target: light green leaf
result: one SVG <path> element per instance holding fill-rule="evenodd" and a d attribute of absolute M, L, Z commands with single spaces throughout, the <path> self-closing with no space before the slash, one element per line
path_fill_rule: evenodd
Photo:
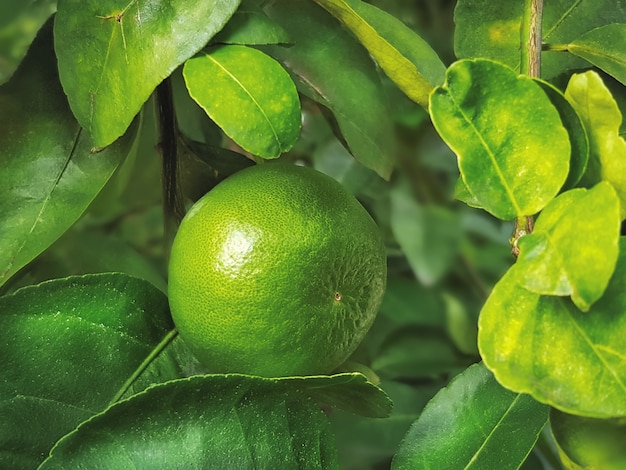
<path fill-rule="evenodd" d="M 9 278 L 57 240 L 83 213 L 130 151 L 136 131 L 136 126 L 114 145 L 97 154 L 92 153 L 94 143 L 74 119 L 58 79 L 52 41 L 51 22 L 40 31 L 23 63 L 10 82 L 0 88 L 0 165 L 3 171 L 0 180 L 0 285 L 6 283 Z"/>
<path fill-rule="evenodd" d="M 578 56 L 583 58 L 608 73 L 622 83 L 626 85 L 626 24 L 622 23 L 615 23 L 596 28 L 589 31 L 573 41 L 568 46 L 568 51 Z"/>
<path fill-rule="evenodd" d="M 336 468 L 336 453 L 329 423 L 321 409 L 302 392 L 289 386 L 288 382 L 237 375 L 206 375 L 173 381 L 158 385 L 113 406 L 82 425 L 75 431 L 60 440 L 42 466 L 41 470 L 76 468 L 178 468 L 183 463 L 186 468 L 220 469 L 271 468 L 304 468 L 317 469 Z"/>
<path fill-rule="evenodd" d="M 222 30 L 211 40 L 211 44 L 265 45 L 270 44 L 291 44 L 292 42 L 288 34 L 283 28 L 273 21 L 264 13 L 259 4 L 259 0 L 243 0 L 238 9 Z"/>
<path fill-rule="evenodd" d="M 407 96 L 420 105 L 427 107 L 429 94 L 433 87 L 440 84 L 444 80 L 445 67 L 439 58 L 426 41 L 396 18 L 382 10 L 359 0 L 314 0 L 340 20 L 359 40 L 363 44 L 385 72 Z"/>
<path fill-rule="evenodd" d="M 392 469 L 441 469 L 445 468 L 464 469 L 518 469 L 531 451 L 548 419 L 548 407 L 540 404 L 527 395 L 516 394 L 500 386 L 491 373 L 480 363 L 471 366 L 453 380 L 449 386 L 438 392 L 425 408 L 406 436 L 392 462 Z"/>
<path fill-rule="evenodd" d="M 361 164 L 375 171 L 384 178 L 388 179 L 393 168 L 395 146 L 393 125 L 387 103 L 387 97 L 375 65 L 370 56 L 348 31 L 338 27 L 336 20 L 321 8 L 308 0 L 277 0 L 265 8 L 266 14 L 286 30 L 295 43 L 293 47 L 281 47 L 271 46 L 264 49 L 271 55 L 281 61 L 290 72 L 296 82 L 299 92 L 316 101 L 331 111 L 347 147 L 351 153 Z"/>
<path fill-rule="evenodd" d="M 123 134 L 144 103 L 159 83 L 177 67 L 197 52 L 221 29 L 238 7 L 240 0 L 172 0 L 165 5 L 157 0 L 148 0 L 144 2 L 124 0 L 60 0 L 55 21 L 55 49 L 61 81 L 76 119 L 91 134 L 97 147 L 107 146 Z"/>
<path fill-rule="evenodd" d="M 130 376 L 173 327 L 166 297 L 147 282 L 119 274 L 102 274 L 56 280 L 21 289 L 0 299 L 0 367 L 3 372 L 0 379 L 0 468 L 32 468 L 45 457 L 53 443 L 88 417 L 106 408 Z"/>
<path fill-rule="evenodd" d="M 405 184 L 398 184 L 391 190 L 391 227 L 394 235 L 408 260 L 415 275 L 424 285 L 432 285 L 439 281 L 447 272 L 451 266 L 458 252 L 461 237 L 460 222 L 456 214 L 441 206 L 424 206 L 419 204 L 412 195 L 409 187 Z"/>
<path fill-rule="evenodd" d="M 504 220 L 537 213 L 557 194 L 565 181 L 569 170 L 570 145 L 568 136 L 557 111 L 539 85 L 530 78 L 516 74 L 510 69 L 492 60 L 459 60 L 448 69 L 445 84 L 435 89 L 430 98 L 430 109 L 432 121 L 440 135 L 457 155 L 461 175 L 465 184 L 480 206 L 495 216 Z"/>
<path fill-rule="evenodd" d="M 518 259 L 520 281 L 525 288 L 534 293 L 546 295 L 570 295 L 574 304 L 583 311 L 588 311 L 591 305 L 601 297 L 613 273 L 618 257 L 620 230 L 620 204 L 616 193 L 609 183 L 603 181 L 590 190 L 579 188 L 565 192 L 549 203 L 538 218 L 532 234 L 522 237 L 519 241 L 520 253 Z"/>
<path fill-rule="evenodd" d="M 624 418 L 610 419 L 598 419 L 569 415 L 553 409 L 550 414 L 550 421 L 551 429 L 561 454 L 566 456 L 572 466 L 567 468 L 586 469 L 623 470 L 626 466 L 626 422 Z"/>
<path fill-rule="evenodd" d="M 191 96 L 224 131 L 227 135 L 248 152 L 266 158 L 276 158 L 290 149 L 299 138 L 301 126 L 300 103 L 296 88 L 289 75 L 276 61 L 262 52 L 244 46 L 230 45 L 212 48 L 186 62 L 183 71 L 185 81 Z"/>
<path fill-rule="evenodd" d="M 592 70 L 581 74 L 575 74 L 571 77 L 565 93 L 566 97 L 580 116 L 587 133 L 590 145 L 590 157 L 587 171 L 583 177 L 582 184 L 592 185 L 602 180 L 610 182 L 616 190 L 621 202 L 621 218 L 626 217 L 626 142 L 619 134 L 619 129 L 622 122 L 622 115 L 616 102 L 598 74 Z"/>
<path fill-rule="evenodd" d="M 626 293 L 623 287 L 626 280 L 626 239 L 621 238 L 620 255 L 616 269 L 602 298 L 595 303 L 588 312 L 581 312 L 569 299 L 532 293 L 521 286 L 521 266 L 514 265 L 496 285 L 481 312 L 479 320 L 479 349 L 485 363 L 503 386 L 520 393 L 529 393 L 536 399 L 568 413 L 603 418 L 626 415 L 626 356 L 624 352 L 624 338 L 626 334 Z"/>

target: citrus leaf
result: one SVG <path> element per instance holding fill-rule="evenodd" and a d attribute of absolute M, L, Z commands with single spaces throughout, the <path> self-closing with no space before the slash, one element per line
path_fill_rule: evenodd
<path fill-rule="evenodd" d="M 82 425 L 59 441 L 40 468 L 44 470 L 60 468 L 177 468 L 184 462 L 187 468 L 336 468 L 336 458 L 332 434 L 329 423 L 321 410 L 301 392 L 289 388 L 285 382 L 242 375 L 207 375 L 173 381 L 155 386 L 111 407 Z"/>
<path fill-rule="evenodd" d="M 522 237 L 519 241 L 520 252 L 518 260 L 522 285 L 531 292 L 546 295 L 570 295 L 574 304 L 583 311 L 588 311 L 590 306 L 601 297 L 613 273 L 618 257 L 620 230 L 620 205 L 616 193 L 609 183 L 603 181 L 590 190 L 579 188 L 565 192 L 549 203 L 538 218 L 532 234 Z"/>
<path fill-rule="evenodd" d="M 553 409 L 550 414 L 550 426 L 561 455 L 565 454 L 566 458 L 573 464 L 572 468 L 584 468 L 610 470 L 620 470 L 626 468 L 626 423 L 623 418 L 613 419 L 604 419 L 588 418 L 566 414 Z"/>
<path fill-rule="evenodd" d="M 571 152 L 569 173 L 563 188 L 569 189 L 575 186 L 581 179 L 587 167 L 590 152 L 589 145 L 589 140 L 581 119 L 577 113 L 561 91 L 549 83 L 539 79 L 534 79 L 537 84 L 539 84 L 559 113 L 562 122 L 568 133 L 571 146 Z"/>
<path fill-rule="evenodd" d="M 569 299 L 532 293 L 521 286 L 520 266 L 514 265 L 496 285 L 481 312 L 479 320 L 479 349 L 484 362 L 503 386 L 520 393 L 529 393 L 536 399 L 568 413 L 602 418 L 626 415 L 626 363 L 623 338 L 626 334 L 626 297 L 623 287 L 626 280 L 626 239 L 621 238 L 620 255 L 616 269 L 602 298 L 592 305 L 588 312 L 581 312 Z"/>
<path fill-rule="evenodd" d="M 6 283 L 9 278 L 52 244 L 80 217 L 130 151 L 135 135 L 135 127 L 114 145 L 96 155 L 91 152 L 93 142 L 74 119 L 58 80 L 50 22 L 41 31 L 12 80 L 0 88 L 0 164 L 3 176 L 0 181 L 0 285 Z"/>
<path fill-rule="evenodd" d="M 158 0 L 137 1 L 132 0 L 60 0 L 55 21 L 55 49 L 61 81 L 76 119 L 92 136 L 97 147 L 107 146 L 123 134 L 144 103 L 159 83 L 177 67 L 197 52 L 221 29 L 238 7 L 240 0 L 173 0 L 164 5 Z"/>
<path fill-rule="evenodd" d="M 391 414 L 392 403 L 386 394 L 378 387 L 373 384 L 361 373 L 342 373 L 329 376 L 290 377 L 278 380 L 295 389 L 301 390 L 315 400 L 315 402 L 367 417 L 376 418 L 386 418 Z"/>
<path fill-rule="evenodd" d="M 509 68 L 495 62 L 483 59 L 458 61 L 448 69 L 445 85 L 435 88 L 430 98 L 431 117 L 437 131 L 457 155 L 461 176 L 469 191 L 483 208 L 498 218 L 509 220 L 518 216 L 531 215 L 541 210 L 559 191 L 566 179 L 569 167 L 570 143 L 557 111 L 539 85 L 528 77 L 518 75 Z"/>
<path fill-rule="evenodd" d="M 428 43 L 398 19 L 382 10 L 359 0 L 314 0 L 341 21 L 359 40 L 366 48 L 385 72 L 407 96 L 420 105 L 427 107 L 429 94 L 433 87 L 443 82 L 445 71 L 445 67 Z"/>
<path fill-rule="evenodd" d="M 411 427 L 392 462 L 392 470 L 421 468 L 426 469 L 456 468 L 475 469 L 487 468 L 518 469 L 532 449 L 548 419 L 548 407 L 537 402 L 527 395 L 516 394 L 500 386 L 491 373 L 480 363 L 471 366 L 435 395 Z"/>
<path fill-rule="evenodd" d="M 265 50 L 271 55 L 281 61 L 292 74 L 300 92 L 331 110 L 349 150 L 360 163 L 388 179 L 394 164 L 394 134 L 391 116 L 386 104 L 386 95 L 374 64 L 367 52 L 347 31 L 337 27 L 336 21 L 320 7 L 306 0 L 278 0 L 265 8 L 266 14 L 286 30 L 295 43 L 293 47 L 269 47 Z"/>
<path fill-rule="evenodd" d="M 187 61 L 183 69 L 183 74 L 190 95 L 224 131 L 227 135 L 248 152 L 266 158 L 276 158 L 291 148 L 299 138 L 301 123 L 300 103 L 296 88 L 289 75 L 275 60 L 258 50 L 239 45 L 228 45 L 211 48 Z"/>
<path fill-rule="evenodd" d="M 606 72 L 615 78 L 623 84 L 626 84 L 626 24 L 622 23 L 615 23 L 596 28 L 584 34 L 570 43 L 567 48 L 569 52 L 583 58 Z"/>
<path fill-rule="evenodd" d="M 221 31 L 211 40 L 211 44 L 265 45 L 270 44 L 293 44 L 290 38 L 285 30 L 266 15 L 258 4 L 258 0 L 243 0 L 235 13 Z"/>
<path fill-rule="evenodd" d="M 0 299 L 0 329 L 2 336 L 0 343 L 0 366 L 3 372 L 0 383 L 0 466 L 7 468 L 22 468 L 21 462 L 39 463 L 44 458 L 53 443 L 89 416 L 105 408 L 135 370 L 173 327 L 170 316 L 166 297 L 148 282 L 118 274 L 101 274 L 55 280 L 21 289 Z"/>
<path fill-rule="evenodd" d="M 407 185 L 396 185 L 391 192 L 391 227 L 394 235 L 408 260 L 411 267 L 418 280 L 426 285 L 432 285 L 439 281 L 447 272 L 451 266 L 458 251 L 461 237 L 460 222 L 456 214 L 440 206 L 422 206 L 413 197 Z"/>
<path fill-rule="evenodd" d="M 568 84 L 565 95 L 580 116 L 587 133 L 590 145 L 590 156 L 588 168 L 580 183 L 587 185 L 592 185 L 602 180 L 610 182 L 616 190 L 621 202 L 621 217 L 626 218 L 626 142 L 619 134 L 619 129 L 622 122 L 622 115 L 616 102 L 598 74 L 592 70 L 581 74 L 574 74 Z"/>
<path fill-rule="evenodd" d="M 518 71 L 520 70 L 520 29 L 523 16 L 524 2 L 509 3 L 486 0 L 459 0 L 455 9 L 454 18 L 455 27 L 454 42 L 455 53 L 458 58 L 469 58 L 484 57 L 499 61 Z M 547 44 L 567 44 L 579 38 L 582 31 L 588 31 L 604 25 L 626 21 L 626 8 L 621 0 L 600 0 L 594 1 L 560 0 L 545 3 L 543 10 L 542 35 L 543 42 Z M 544 79 L 550 79 L 569 70 L 587 67 L 588 63 L 575 55 L 558 52 L 542 52 L 541 75 Z"/>

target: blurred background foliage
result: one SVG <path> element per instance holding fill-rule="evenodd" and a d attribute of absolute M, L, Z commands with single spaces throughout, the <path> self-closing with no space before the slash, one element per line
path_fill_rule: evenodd
<path fill-rule="evenodd" d="M 303 124 L 302 137 L 294 149 L 280 158 L 311 166 L 334 177 L 356 195 L 377 221 L 388 245 L 388 290 L 375 324 L 345 370 L 364 369 L 367 374 L 375 374 L 394 403 L 393 416 L 384 420 L 371 420 L 332 410 L 343 468 L 386 468 L 407 430 L 430 398 L 468 365 L 479 361 L 476 341 L 478 312 L 493 285 L 513 262 L 508 241 L 513 227 L 454 200 L 454 188 L 458 175 L 455 157 L 436 134 L 425 111 L 407 98 L 381 73 L 386 85 L 389 114 L 395 129 L 395 168 L 389 182 L 359 164 L 345 149 L 326 117 L 325 109 L 302 96 Z M 147 280 L 166 291 L 167 251 L 173 230 L 167 230 L 162 208 L 161 169 L 155 108 L 152 99 L 142 111 L 140 136 L 133 151 L 79 222 L 18 275 L 7 287 L 10 292 L 22 286 L 74 274 L 121 271 Z M 187 93 L 179 70 L 171 77 L 179 131 L 180 183 L 188 206 L 226 176 L 253 163 L 243 151 L 225 137 Z M 377 0 L 370 2 L 396 16 L 427 40 L 448 66 L 453 60 L 454 0 Z M 53 0 L 25 1 L 22 9 L 6 11 L 0 4 L 0 84 L 7 81 L 39 28 L 56 8 Z M 529 458 L 523 468 L 539 468 L 540 454 Z"/>

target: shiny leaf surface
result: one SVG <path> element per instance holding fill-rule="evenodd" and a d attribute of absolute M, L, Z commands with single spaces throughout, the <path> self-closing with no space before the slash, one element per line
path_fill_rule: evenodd
<path fill-rule="evenodd" d="M 518 469 L 532 449 L 548 419 L 548 407 L 537 402 L 527 395 L 516 394 L 502 387 L 481 363 L 471 366 L 453 380 L 450 385 L 437 393 L 411 427 L 393 460 L 392 469 L 432 469 L 453 468 L 476 469 Z"/>
<path fill-rule="evenodd" d="M 532 293 L 521 286 L 520 266 L 514 266 L 496 285 L 481 312 L 479 320 L 479 349 L 484 362 L 505 387 L 518 392 L 531 394 L 535 399 L 569 413 L 602 418 L 626 415 L 626 358 L 624 354 L 624 338 L 626 334 L 626 297 L 623 287 L 626 280 L 626 240 L 621 238 L 620 255 L 616 269 L 602 298 L 592 305 L 588 312 L 581 312 L 569 299 Z"/>
<path fill-rule="evenodd" d="M 442 138 L 456 154 L 463 181 L 480 206 L 497 217 L 506 220 L 539 212 L 559 191 L 566 179 L 569 167 L 570 143 L 557 111 L 539 85 L 527 77 L 519 76 L 507 67 L 489 60 L 463 60 L 455 63 L 448 70 L 445 84 L 435 89 L 430 98 L 430 108 L 432 121 Z"/>
<path fill-rule="evenodd" d="M 610 183 L 602 182 L 590 190 L 579 188 L 565 192 L 548 204 L 537 220 L 532 234 L 522 237 L 519 241 L 520 254 L 518 258 L 523 287 L 537 294 L 571 296 L 573 303 L 583 311 L 587 311 L 591 305 L 601 297 L 613 273 L 618 256 L 620 229 L 620 202 Z"/>
<path fill-rule="evenodd" d="M 7 468 L 28 468 L 43 460 L 53 443 L 88 417 L 106 408 L 134 371 L 173 327 L 170 316 L 166 297 L 148 282 L 118 274 L 100 274 L 56 280 L 21 289 L 14 294 L 0 298 L 0 366 L 3 372 L 0 383 L 0 466 Z"/>
<path fill-rule="evenodd" d="M 267 158 L 275 158 L 291 148 L 299 137 L 301 125 L 300 103 L 296 88 L 289 75 L 276 61 L 262 52 L 245 46 L 227 45 L 209 49 L 186 62 L 182 72 L 190 95 L 224 131 L 230 137 L 243 148 L 252 154 Z"/>
<path fill-rule="evenodd" d="M 123 134 L 144 103 L 159 83 L 177 67 L 201 49 L 224 25 L 238 7 L 240 0 L 175 0 L 171 1 L 151 0 L 144 2 L 124 0 L 60 0 L 55 21 L 55 47 L 61 81 L 73 112 L 79 122 L 92 136 L 97 147 L 107 146 Z"/>
<path fill-rule="evenodd" d="M 241 375 L 207 375 L 172 381 L 158 385 L 113 406 L 61 440 L 41 467 L 43 469 L 92 467 L 123 468 L 130 466 L 137 468 L 176 468 L 183 462 L 190 468 L 336 468 L 336 458 L 331 429 L 325 416 L 319 407 L 298 390 L 290 388 L 286 382 Z"/>
<path fill-rule="evenodd" d="M 4 284 L 9 278 L 57 240 L 83 213 L 130 151 L 136 128 L 129 130 L 128 134 L 111 147 L 94 155 L 93 150 L 94 142 L 74 119 L 58 79 L 52 41 L 51 23 L 41 30 L 24 61 L 10 82 L 0 88 L 0 165 L 2 172 L 0 183 L 0 285 Z"/>

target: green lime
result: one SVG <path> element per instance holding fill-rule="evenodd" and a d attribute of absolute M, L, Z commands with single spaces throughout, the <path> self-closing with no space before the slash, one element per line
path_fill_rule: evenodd
<path fill-rule="evenodd" d="M 373 322 L 384 293 L 386 282 L 386 253 L 378 228 L 366 210 L 335 180 L 310 168 L 280 163 L 265 163 L 238 172 L 220 183 L 193 206 L 183 220 L 173 243 L 169 268 L 169 300 L 174 321 L 181 336 L 201 361 L 215 373 L 243 373 L 271 377 L 329 373 L 347 359 L 361 341 Z"/>

